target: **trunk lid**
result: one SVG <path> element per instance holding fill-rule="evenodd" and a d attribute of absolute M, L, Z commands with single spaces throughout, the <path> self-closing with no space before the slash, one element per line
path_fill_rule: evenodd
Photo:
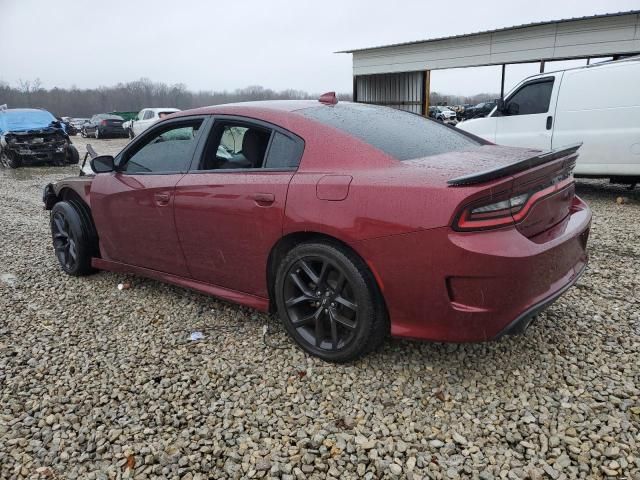
<path fill-rule="evenodd" d="M 569 215 L 575 194 L 575 188 L 572 173 L 577 156 L 578 145 L 543 153 L 537 150 L 491 145 L 486 145 L 477 148 L 403 162 L 419 168 L 426 168 L 438 184 L 442 183 L 447 184 L 449 189 L 467 192 L 461 204 L 464 208 L 480 206 L 519 196 L 526 196 L 526 203 L 519 209 L 506 210 L 506 214 L 511 215 L 518 230 L 527 237 L 531 238 L 558 224 Z"/>

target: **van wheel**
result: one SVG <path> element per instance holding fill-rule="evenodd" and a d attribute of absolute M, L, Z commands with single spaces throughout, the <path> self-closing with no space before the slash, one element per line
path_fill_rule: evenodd
<path fill-rule="evenodd" d="M 287 332 L 302 349 L 326 361 L 340 363 L 354 360 L 376 348 L 382 343 L 388 332 L 388 320 L 381 296 L 372 275 L 363 262 L 354 254 L 341 246 L 328 243 L 306 243 L 294 247 L 279 265 L 276 278 L 275 291 L 276 303 L 280 317 Z"/>
<path fill-rule="evenodd" d="M 22 162 L 17 154 L 13 152 L 6 152 L 4 151 L 0 153 L 0 164 L 6 167 L 14 169 L 20 167 Z"/>
<path fill-rule="evenodd" d="M 91 266 L 91 259 L 97 251 L 97 237 L 92 223 L 86 208 L 77 201 L 73 200 L 57 202 L 51 212 L 50 222 L 54 249 L 57 258 L 63 270 L 68 274 L 74 276 L 83 276 L 95 271 Z"/>

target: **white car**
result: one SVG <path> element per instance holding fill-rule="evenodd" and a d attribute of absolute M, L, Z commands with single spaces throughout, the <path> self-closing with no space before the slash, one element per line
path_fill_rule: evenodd
<path fill-rule="evenodd" d="M 640 56 L 560 71 L 541 74 L 526 78 L 507 95 L 486 118 L 468 120 L 458 124 L 458 128 L 477 135 L 497 144 L 548 150 L 582 142 L 574 172 L 576 176 L 608 178 L 614 182 L 631 184 L 640 183 Z"/>
<path fill-rule="evenodd" d="M 445 106 L 436 106 L 435 119 L 447 123 L 451 123 L 455 124 L 457 121 L 457 116 L 456 112 Z"/>
<path fill-rule="evenodd" d="M 123 123 L 123 128 L 129 133 L 129 137 L 133 138 L 141 133 L 165 116 L 180 111 L 179 109 L 173 108 L 145 108 L 138 113 L 135 119 Z"/>

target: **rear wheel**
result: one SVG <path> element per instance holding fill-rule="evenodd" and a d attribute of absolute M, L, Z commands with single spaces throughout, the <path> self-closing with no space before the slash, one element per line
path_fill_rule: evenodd
<path fill-rule="evenodd" d="M 97 249 L 97 242 L 94 228 L 86 208 L 80 202 L 73 200 L 57 202 L 51 212 L 50 220 L 53 244 L 56 256 L 63 270 L 68 274 L 74 276 L 83 276 L 92 272 L 91 259 Z"/>
<path fill-rule="evenodd" d="M 304 350 L 329 362 L 345 362 L 353 360 L 378 347 L 384 339 L 388 330 L 387 318 L 381 297 L 372 275 L 362 261 L 354 254 L 341 246 L 327 243 L 309 243 L 295 246 L 281 263 L 278 269 L 275 288 L 276 301 L 280 317 L 288 333 Z"/>

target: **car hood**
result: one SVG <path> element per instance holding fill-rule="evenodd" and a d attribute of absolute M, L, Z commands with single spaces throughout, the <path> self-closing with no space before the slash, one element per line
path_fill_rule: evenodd
<path fill-rule="evenodd" d="M 403 166 L 410 168 L 422 173 L 433 183 L 439 186 L 447 186 L 448 180 L 470 174 L 493 169 L 530 158 L 541 152 L 538 150 L 513 147 L 507 147 L 493 144 L 480 146 L 469 149 L 417 159 L 402 162 Z"/>
<path fill-rule="evenodd" d="M 0 113 L 0 134 L 4 134 L 9 132 L 13 133 L 28 132 L 35 131 L 41 133 L 54 133 L 60 131 L 64 132 L 64 128 L 49 112 L 37 110 L 16 111 L 8 110 Z"/>

